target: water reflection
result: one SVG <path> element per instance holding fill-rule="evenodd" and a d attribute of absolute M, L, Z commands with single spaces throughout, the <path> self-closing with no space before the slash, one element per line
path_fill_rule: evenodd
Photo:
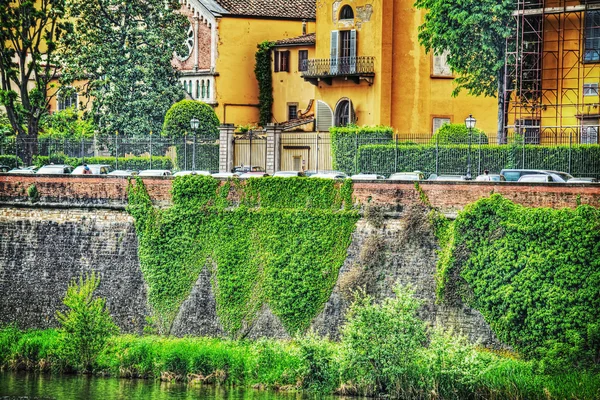
<path fill-rule="evenodd" d="M 171 383 L 148 380 L 131 380 L 82 376 L 61 376 L 26 373 L 0 373 L 0 400 L 26 400 L 30 399 L 43 400 L 64 400 L 68 399 L 81 400 L 103 399 L 112 400 L 152 400 L 175 399 L 189 400 L 193 399 L 220 400 L 285 400 L 330 399 L 342 400 L 342 397 L 324 396 L 310 396 L 297 393 L 280 393 L 247 389 L 215 387 L 197 384 Z"/>

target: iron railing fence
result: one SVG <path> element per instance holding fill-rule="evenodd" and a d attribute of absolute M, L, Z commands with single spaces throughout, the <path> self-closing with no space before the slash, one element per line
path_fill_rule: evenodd
<path fill-rule="evenodd" d="M 205 170 L 213 172 L 217 172 L 219 168 L 219 139 L 209 137 L 189 135 L 178 137 L 165 137 L 156 135 L 138 136 L 111 135 L 109 136 L 97 136 L 90 138 L 62 138 L 40 137 L 36 138 L 24 137 L 6 137 L 0 138 L 0 156 L 3 156 L 0 163 L 13 167 L 18 165 L 22 166 L 29 153 L 33 154 L 32 163 L 38 165 L 50 163 L 74 165 L 84 163 L 97 163 L 110 164 L 115 169 L 136 169 Z"/>
<path fill-rule="evenodd" d="M 433 136 L 429 134 L 412 134 L 402 133 L 389 136 L 376 136 L 344 135 L 331 139 L 333 168 L 342 170 L 348 174 L 365 173 L 374 173 L 388 176 L 393 173 L 418 170 L 428 174 L 447 175 L 466 175 L 469 171 L 473 178 L 487 170 L 491 173 L 498 173 L 505 168 L 557 170 L 580 176 L 600 178 L 600 148 L 597 139 L 592 143 L 589 139 L 589 133 L 578 129 L 569 129 L 560 131 L 542 132 L 536 140 L 532 141 L 530 137 L 512 132 L 499 140 L 496 136 L 478 135 L 460 135 L 445 137 Z"/>

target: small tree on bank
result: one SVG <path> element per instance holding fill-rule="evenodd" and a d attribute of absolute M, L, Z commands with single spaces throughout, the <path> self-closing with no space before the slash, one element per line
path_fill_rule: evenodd
<path fill-rule="evenodd" d="M 94 298 L 93 294 L 100 282 L 99 275 L 93 272 L 84 277 L 80 276 L 78 280 L 73 279 L 68 288 L 63 303 L 69 309 L 65 313 L 57 311 L 56 316 L 61 326 L 61 353 L 69 365 L 86 371 L 90 371 L 98 355 L 109 337 L 118 333 L 118 328 L 114 323 L 106 307 L 106 301 L 102 298 Z"/>
<path fill-rule="evenodd" d="M 194 118 L 199 119 L 199 125 L 196 133 L 204 137 L 217 138 L 219 134 L 219 128 L 220 122 L 213 108 L 207 104 L 199 101 L 189 100 L 183 100 L 172 105 L 166 113 L 162 133 L 163 135 L 171 137 L 182 137 L 186 132 L 191 133 L 190 121 Z"/>

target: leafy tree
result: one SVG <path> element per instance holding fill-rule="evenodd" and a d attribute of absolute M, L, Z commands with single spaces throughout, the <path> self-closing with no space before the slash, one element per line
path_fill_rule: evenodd
<path fill-rule="evenodd" d="M 80 111 L 78 111 L 73 108 L 67 108 L 67 109 L 47 115 L 42 121 L 41 124 L 45 134 L 56 138 L 57 137 L 71 138 L 78 139 L 82 137 L 89 137 L 93 135 L 96 129 L 92 119 Z"/>
<path fill-rule="evenodd" d="M 62 55 L 66 65 L 62 80 L 64 84 L 83 81 L 78 90 L 93 101 L 92 114 L 101 131 L 105 133 L 147 134 L 151 131 L 160 131 L 165 113 L 172 104 L 184 97 L 184 91 L 178 81 L 177 72 L 170 63 L 175 50 L 182 51 L 188 24 L 186 17 L 175 12 L 181 6 L 176 0 L 134 0 L 130 1 L 112 0 L 68 0 L 68 16 L 75 21 L 75 29 L 63 39 L 65 43 L 76 47 L 67 46 Z"/>
<path fill-rule="evenodd" d="M 182 100 L 170 107 L 165 116 L 165 120 L 161 134 L 172 137 L 180 137 L 191 130 L 190 121 L 194 118 L 199 119 L 199 126 L 196 132 L 205 137 L 212 137 L 217 138 L 219 133 L 219 128 L 220 122 L 213 108 L 207 104 L 199 101 L 189 100 Z"/>
<path fill-rule="evenodd" d="M 347 313 L 347 321 L 342 330 L 342 363 L 346 376 L 362 387 L 372 387 L 373 393 L 387 393 L 396 385 L 402 376 L 409 374 L 418 355 L 418 351 L 425 343 L 426 339 L 424 322 L 417 317 L 417 310 L 421 304 L 415 297 L 412 289 L 396 285 L 394 289 L 395 298 L 387 298 L 377 305 L 370 296 L 357 297 Z"/>
<path fill-rule="evenodd" d="M 56 316 L 61 326 L 61 353 L 71 365 L 81 368 L 85 371 L 90 371 L 97 356 L 110 336 L 118 333 L 118 329 L 105 306 L 105 299 L 92 297 L 100 282 L 99 274 L 93 273 L 85 277 L 80 276 L 78 281 L 74 279 L 69 285 L 63 303 L 70 309 L 65 313 L 58 311 Z"/>
<path fill-rule="evenodd" d="M 57 68 L 56 58 L 57 50 L 57 42 L 71 25 L 67 22 L 60 22 L 65 12 L 65 0 L 14 0 L 16 1 L 0 1 L 0 105 L 4 106 L 12 129 L 22 141 L 25 154 L 25 162 L 28 164 L 36 150 L 40 119 L 47 113 L 48 105 L 52 96 L 49 92 L 50 83 L 54 76 Z"/>
<path fill-rule="evenodd" d="M 445 51 L 449 52 L 448 63 L 458 77 L 455 79 L 456 85 L 453 95 L 457 95 L 463 88 L 473 95 L 496 96 L 500 75 L 503 70 L 506 38 L 510 35 L 510 20 L 514 5 L 512 0 L 417 0 L 414 6 L 420 9 L 426 9 L 425 21 L 419 28 L 419 42 L 429 51 L 433 51 L 437 54 L 441 54 Z"/>
<path fill-rule="evenodd" d="M 468 144 L 469 138 L 469 131 L 464 124 L 445 124 L 432 136 L 431 143 L 433 144 L 437 143 L 442 145 L 451 144 Z M 472 145 L 473 144 L 488 144 L 488 138 L 486 134 L 479 129 L 475 128 L 470 131 Z"/>

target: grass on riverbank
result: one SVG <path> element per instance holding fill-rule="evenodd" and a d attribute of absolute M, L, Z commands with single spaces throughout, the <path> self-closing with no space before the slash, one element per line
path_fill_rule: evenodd
<path fill-rule="evenodd" d="M 193 337 L 181 338 L 150 336 L 119 335 L 111 338 L 98 358 L 94 369 L 95 373 L 127 378 L 137 377 L 168 380 L 183 380 L 224 385 L 233 385 L 284 390 L 308 390 L 324 394 L 334 392 L 348 394 L 374 394 L 374 389 L 344 367 L 342 345 L 311 337 L 290 341 L 261 340 L 257 341 L 234 341 L 223 339 Z M 420 350 L 411 365 L 395 378 L 394 384 L 388 388 L 389 395 L 412 399 L 462 399 L 483 397 L 495 399 L 600 399 L 600 374 L 588 371 L 572 371 L 557 375 L 537 374 L 534 363 L 501 356 L 487 351 L 480 351 L 449 334 L 434 334 L 428 346 Z M 0 365 L 3 369 L 74 372 L 74 368 L 61 356 L 58 331 L 54 330 L 39 330 L 21 331 L 8 327 L 0 330 Z"/>

